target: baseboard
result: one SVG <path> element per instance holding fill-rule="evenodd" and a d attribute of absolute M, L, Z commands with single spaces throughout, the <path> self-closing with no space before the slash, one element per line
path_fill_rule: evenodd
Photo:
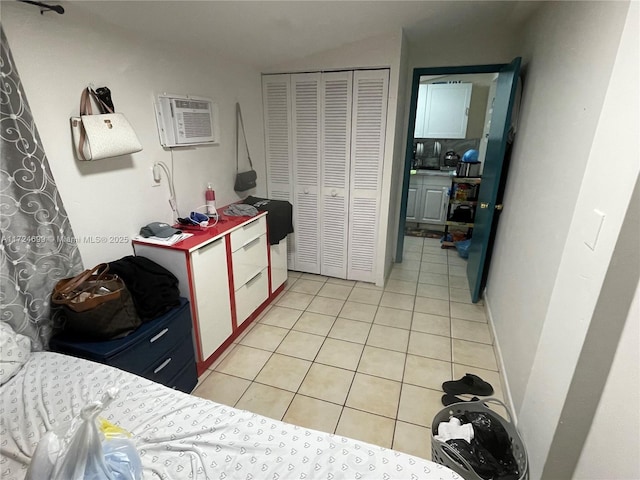
<path fill-rule="evenodd" d="M 502 382 L 504 397 L 505 395 L 505 401 L 510 410 L 514 422 L 517 427 L 518 420 L 510 389 L 503 358 L 493 319 L 491 312 L 490 303 L 487 293 L 486 287 L 483 294 L 484 305 L 493 340 L 494 353 L 499 364 L 499 374 Z"/>

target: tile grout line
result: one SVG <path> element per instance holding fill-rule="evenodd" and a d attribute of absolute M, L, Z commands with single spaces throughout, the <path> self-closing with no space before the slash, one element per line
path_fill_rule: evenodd
<path fill-rule="evenodd" d="M 346 394 L 343 406 L 337 421 L 336 426 L 333 433 L 335 434 L 343 414 L 346 407 L 347 409 L 347 402 L 355 381 L 356 375 L 358 372 L 358 368 L 362 359 L 366 347 L 366 343 L 368 339 L 374 324 L 375 318 L 379 309 L 379 301 L 376 307 L 376 311 L 374 312 L 370 328 L 364 341 L 363 347 L 355 367 L 354 374 Z M 365 413 L 371 413 L 370 411 Z"/>
<path fill-rule="evenodd" d="M 315 355 L 313 361 L 312 359 L 311 364 L 308 369 L 298 387 L 284 413 L 281 420 L 285 418 L 296 396 L 297 395 L 301 395 L 306 396 L 303 394 L 299 393 L 301 387 L 308 375 L 310 371 L 314 364 L 323 365 L 315 361 L 323 347 L 326 342 L 328 335 L 335 324 L 347 301 L 345 300 L 340 310 L 334 319 L 329 330 L 325 336 L 323 341 Z M 332 433 L 335 433 L 344 409 L 344 406 L 342 406 L 338 419 Z M 301 315 L 301 317 L 307 312 L 306 308 Z M 355 288 L 355 284 L 351 288 L 351 292 Z M 322 400 L 314 397 L 308 397 L 313 398 L 317 400 Z M 294 324 L 291 329 L 296 325 Z M 311 313 L 316 313 L 314 312 L 308 312 Z M 312 300 L 310 304 L 314 301 Z M 314 298 L 318 296 L 316 295 Z M 347 394 L 348 397 L 348 391 Z M 345 400 L 346 403 L 346 397 Z M 355 373 L 354 376 L 355 378 Z M 328 402 L 331 403 L 333 402 Z"/>

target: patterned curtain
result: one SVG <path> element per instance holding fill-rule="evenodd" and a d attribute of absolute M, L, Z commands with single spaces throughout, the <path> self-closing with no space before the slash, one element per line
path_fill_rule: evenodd
<path fill-rule="evenodd" d="M 75 275 L 82 270 L 82 262 L 67 215 L 53 177 L 3 29 L 0 24 L 1 41 L 0 76 L 0 146 L 1 150 L 0 177 L 0 320 L 8 322 L 14 330 L 31 338 L 33 351 L 47 348 L 52 329 L 49 300 L 53 286 L 60 279 Z"/>

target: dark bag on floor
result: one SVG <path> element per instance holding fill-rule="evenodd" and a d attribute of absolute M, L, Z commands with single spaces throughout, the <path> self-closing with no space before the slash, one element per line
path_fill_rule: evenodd
<path fill-rule="evenodd" d="M 55 285 L 51 298 L 53 307 L 59 314 L 62 324 L 57 326 L 67 334 L 87 340 L 105 340 L 122 337 L 133 331 L 141 325 L 141 321 L 137 314 L 130 295 L 122 279 L 116 275 L 108 273 L 108 264 L 101 264 L 74 277 L 61 280 Z"/>
<path fill-rule="evenodd" d="M 180 303 L 179 281 L 170 271 L 153 261 L 143 256 L 127 256 L 109 263 L 109 271 L 116 274 L 123 279 L 132 297 L 137 313 L 143 322 L 157 318 Z"/>

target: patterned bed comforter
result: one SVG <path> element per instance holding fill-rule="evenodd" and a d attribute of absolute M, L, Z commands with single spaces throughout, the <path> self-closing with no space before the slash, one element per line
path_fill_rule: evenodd
<path fill-rule="evenodd" d="M 145 479 L 354 479 L 358 478 L 393 479 L 460 479 L 458 475 L 445 467 L 426 460 L 339 436 L 299 427 L 188 395 L 114 368 L 61 354 L 42 352 L 33 354 L 17 375 L 0 388 L 0 477 L 4 480 L 23 479 L 39 439 L 45 432 L 78 415 L 83 405 L 90 401 L 99 399 L 107 389 L 116 386 L 120 396 L 103 412 L 102 417 L 132 433 L 142 461 Z"/>

